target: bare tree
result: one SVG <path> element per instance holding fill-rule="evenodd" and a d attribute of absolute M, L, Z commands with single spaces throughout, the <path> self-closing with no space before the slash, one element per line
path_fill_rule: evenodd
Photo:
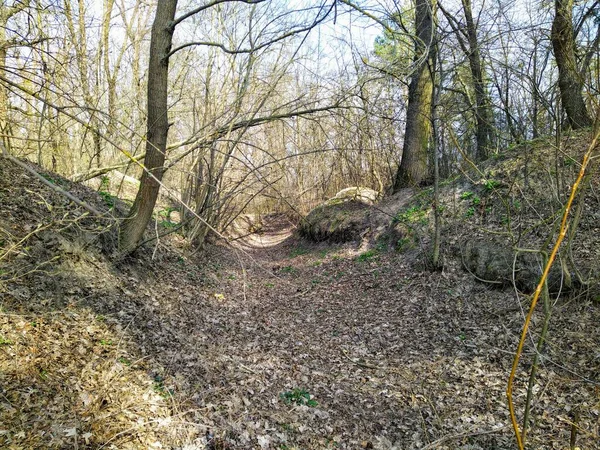
<path fill-rule="evenodd" d="M 555 15 L 552 26 L 551 38 L 559 74 L 559 85 L 561 96 L 562 104 L 566 112 L 569 125 L 574 129 L 591 126 L 592 122 L 582 95 L 584 77 L 581 73 L 581 68 L 585 71 L 586 67 L 578 67 L 576 56 L 576 44 L 573 23 L 573 12 L 574 0 L 555 0 Z"/>
<path fill-rule="evenodd" d="M 0 77 L 6 77 L 7 59 L 7 50 L 12 47 L 27 45 L 17 38 L 8 39 L 6 33 L 9 20 L 21 12 L 26 10 L 29 6 L 30 0 L 23 1 L 3 2 L 0 6 Z M 0 85 L 0 140 L 3 141 L 5 148 L 10 149 L 11 145 L 9 138 L 11 133 L 9 115 L 9 103 L 8 92 L 5 86 Z"/>
<path fill-rule="evenodd" d="M 477 160 L 482 160 L 486 159 L 489 153 L 489 148 L 493 133 L 492 119 L 492 115 L 489 103 L 489 98 L 487 93 L 479 39 L 477 34 L 478 30 L 478 25 L 473 16 L 472 5 L 471 0 L 462 0 L 462 9 L 465 21 L 464 27 L 453 14 L 448 11 L 443 7 L 440 8 L 454 32 L 461 49 L 468 59 L 471 77 L 471 81 L 475 96 L 475 104 L 473 105 L 476 122 L 476 141 L 477 145 L 475 155 Z"/>
<path fill-rule="evenodd" d="M 157 199 L 161 181 L 163 177 L 169 125 L 168 114 L 168 90 L 169 54 L 171 49 L 174 29 L 174 21 L 177 4 L 177 0 L 159 0 L 151 33 L 150 56 L 148 73 L 147 104 L 148 115 L 147 120 L 146 155 L 144 162 L 145 170 L 142 175 L 140 186 L 134 202 L 126 218 L 121 226 L 119 245 L 120 249 L 125 252 L 133 250 L 141 238 L 150 219 Z"/>

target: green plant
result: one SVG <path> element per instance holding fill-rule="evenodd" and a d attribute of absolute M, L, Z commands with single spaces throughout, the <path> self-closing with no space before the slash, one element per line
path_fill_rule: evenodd
<path fill-rule="evenodd" d="M 371 249 L 358 255 L 357 260 L 357 261 L 361 262 L 365 262 L 370 260 L 378 256 L 379 252 L 377 249 Z"/>
<path fill-rule="evenodd" d="M 497 188 L 500 184 L 497 180 L 491 179 L 484 181 L 484 186 L 487 191 L 492 191 Z"/>
<path fill-rule="evenodd" d="M 291 250 L 289 255 L 290 255 L 291 258 L 294 258 L 298 256 L 304 255 L 308 253 L 308 250 L 304 248 L 300 247 L 298 247 L 296 248 Z"/>
<path fill-rule="evenodd" d="M 162 397 L 166 399 L 173 396 L 174 395 L 174 391 L 170 389 L 167 389 L 164 385 L 164 378 L 157 374 L 154 378 L 154 383 L 153 388 L 155 392 L 156 392 Z"/>
<path fill-rule="evenodd" d="M 56 179 L 47 174 L 41 174 L 42 177 L 51 183 L 57 185 L 61 185 L 65 184 L 61 181 L 62 180 Z"/>
<path fill-rule="evenodd" d="M 109 339 L 101 339 L 100 342 L 101 345 L 104 346 L 110 346 L 112 345 L 112 341 Z"/>
<path fill-rule="evenodd" d="M 275 286 L 274 284 L 269 282 L 270 283 L 266 283 L 265 286 L 269 288 L 273 288 Z"/>
<path fill-rule="evenodd" d="M 110 187 L 110 178 L 106 175 L 101 178 L 100 184 L 98 190 L 98 194 L 101 196 L 105 203 L 109 208 L 113 208 L 115 203 L 115 197 L 111 195 L 109 191 Z"/>
<path fill-rule="evenodd" d="M 291 266 L 286 266 L 282 268 L 281 267 L 281 272 L 286 273 L 291 273 L 295 272 L 296 269 L 293 266 L 289 265 Z"/>
<path fill-rule="evenodd" d="M 131 365 L 131 361 L 125 357 L 119 357 L 118 360 L 120 363 L 126 366 L 130 366 Z"/>
<path fill-rule="evenodd" d="M 409 208 L 403 212 L 397 214 L 394 219 L 394 222 L 411 223 L 419 223 L 423 224 L 427 223 L 427 210 L 422 208 L 421 206 L 416 205 Z"/>
<path fill-rule="evenodd" d="M 176 211 L 178 209 L 171 207 L 167 207 L 167 208 L 160 210 L 157 214 L 157 216 L 161 219 L 159 223 L 162 227 L 169 229 L 176 228 L 179 224 L 175 222 L 172 222 L 171 217 L 172 212 Z"/>
<path fill-rule="evenodd" d="M 109 208 L 113 208 L 115 204 L 115 196 L 111 195 L 109 192 L 105 191 L 99 191 L 98 193 L 105 203 Z"/>
<path fill-rule="evenodd" d="M 105 175 L 101 177 L 100 183 L 99 190 L 106 191 L 109 189 L 110 183 L 110 178 L 107 176 Z"/>
<path fill-rule="evenodd" d="M 302 389 L 294 388 L 293 390 L 284 392 L 280 394 L 280 398 L 287 404 L 305 405 L 311 407 L 316 407 L 318 404 L 311 396 L 306 390 Z"/>
<path fill-rule="evenodd" d="M 0 336 L 0 346 L 4 345 L 8 346 L 13 344 L 13 341 L 10 340 L 5 338 L 2 336 Z"/>
<path fill-rule="evenodd" d="M 163 218 L 168 221 L 172 221 L 170 217 L 172 212 L 176 211 L 176 208 L 170 207 L 166 207 L 168 208 L 163 209 L 158 212 L 158 216 Z"/>
<path fill-rule="evenodd" d="M 467 210 L 465 214 L 466 217 L 470 217 L 474 216 L 476 209 L 475 211 L 475 206 L 477 206 L 481 204 L 481 198 L 471 191 L 466 191 L 461 194 L 460 198 L 463 200 L 470 200 L 471 205 Z"/>
<path fill-rule="evenodd" d="M 162 228 L 172 229 L 176 228 L 179 224 L 177 223 L 164 220 L 159 222 L 160 226 L 164 227 Z"/>
<path fill-rule="evenodd" d="M 395 246 L 396 251 L 400 252 L 405 250 L 409 247 L 411 243 L 411 239 L 407 237 L 399 239 L 396 243 L 396 248 Z"/>

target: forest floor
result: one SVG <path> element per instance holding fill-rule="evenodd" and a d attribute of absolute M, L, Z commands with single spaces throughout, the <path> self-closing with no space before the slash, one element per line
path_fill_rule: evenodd
<path fill-rule="evenodd" d="M 432 271 L 394 250 L 360 249 L 353 245 L 312 244 L 298 237 L 284 216 L 269 217 L 261 231 L 235 241 L 235 246 L 213 245 L 204 253 L 186 257 L 178 250 L 183 244 L 176 235 L 138 252 L 135 259 L 113 261 L 85 241 L 96 222 L 77 221 L 70 239 L 61 238 L 69 206 L 49 194 L 26 175 L 4 165 L 0 193 L 4 250 L 21 241 L 18 252 L 5 250 L 0 302 L 0 448 L 41 448 L 322 449 L 515 449 L 505 395 L 507 380 L 528 301 L 510 291 L 476 281 L 455 262 L 448 261 L 442 271 Z M 580 449 L 597 449 L 600 441 L 600 353 L 600 306 L 588 299 L 556 299 L 544 356 L 535 384 L 529 449 L 566 449 L 573 434 Z M 514 388 L 517 410 L 521 416 L 532 350 L 529 345 Z M 37 230 L 50 214 L 55 228 Z M 535 315 L 533 340 L 538 332 L 542 315 Z M 90 200 L 96 194 L 83 190 L 77 194 Z M 29 234 L 24 242 L 14 237 Z"/>

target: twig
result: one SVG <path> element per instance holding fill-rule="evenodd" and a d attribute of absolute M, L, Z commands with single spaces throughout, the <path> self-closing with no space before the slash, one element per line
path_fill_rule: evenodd
<path fill-rule="evenodd" d="M 566 236 L 568 229 L 568 221 L 570 210 L 584 176 L 592 154 L 597 148 L 600 135 L 600 110 L 599 110 L 591 142 L 584 156 L 578 176 L 573 184 L 568 201 L 565 205 L 559 233 L 554 246 L 546 264 L 542 275 L 535 291 L 530 308 L 524 323 L 519 343 L 515 355 L 509 378 L 506 392 L 511 420 L 519 450 L 524 450 L 524 446 L 516 416 L 512 395 L 513 385 L 529 327 L 535 308 L 547 279 L 553 263 L 556 257 L 561 244 Z"/>
<path fill-rule="evenodd" d="M 589 437 L 594 439 L 597 441 L 600 437 L 599 435 L 584 428 L 577 424 L 576 422 L 572 421 L 560 416 L 557 416 L 557 419 L 565 423 L 570 425 L 576 429 Z"/>
<path fill-rule="evenodd" d="M 448 435 L 441 438 L 431 443 L 420 449 L 421 450 L 431 450 L 444 443 L 453 440 L 468 437 L 484 435 L 493 434 L 497 433 L 506 429 L 508 427 L 506 426 L 492 430 L 478 431 L 475 432 L 469 431 L 452 435 Z"/>

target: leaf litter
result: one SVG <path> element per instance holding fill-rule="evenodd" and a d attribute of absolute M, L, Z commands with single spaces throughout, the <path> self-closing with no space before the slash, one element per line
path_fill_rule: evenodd
<path fill-rule="evenodd" d="M 0 192 L 1 226 L 5 242 L 17 242 L 41 224 L 53 221 L 49 228 L 34 233 L 2 261 L 3 277 L 0 293 L 0 445 L 4 448 L 58 448 L 303 449 L 307 448 L 446 449 L 513 449 L 514 444 L 505 397 L 506 381 L 528 298 L 475 281 L 458 264 L 448 261 L 443 272 L 430 272 L 398 253 L 385 251 L 361 260 L 355 247 L 311 244 L 295 236 L 291 225 L 281 216 L 273 217 L 260 232 L 240 241 L 237 251 L 216 243 L 196 257 L 182 257 L 182 243 L 175 234 L 163 240 L 157 249 L 141 249 L 133 260 L 117 261 L 98 244 L 97 222 L 79 216 L 83 213 L 8 165 L 2 167 Z M 588 300 L 558 300 L 535 389 L 534 425 L 528 435 L 530 448 L 565 449 L 573 427 L 577 427 L 577 446 L 596 449 L 600 429 L 598 305 Z M 530 346 L 519 375 L 515 397 L 520 411 L 524 402 Z M 92 203 L 97 194 L 74 185 L 79 196 Z M 76 225 L 65 230 L 61 219 L 65 213 Z"/>

